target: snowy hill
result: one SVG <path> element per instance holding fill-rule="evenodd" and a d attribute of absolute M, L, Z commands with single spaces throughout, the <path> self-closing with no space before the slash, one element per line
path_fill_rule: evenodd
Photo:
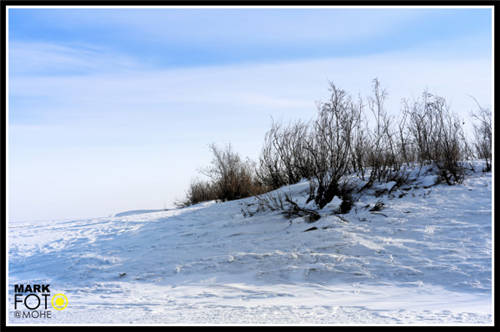
<path fill-rule="evenodd" d="M 9 252 L 9 309 L 13 305 L 13 285 L 17 283 L 49 283 L 53 289 L 67 295 L 70 303 L 65 310 L 53 312 L 51 320 L 20 320 L 9 310 L 9 324 L 82 324 L 360 324 L 492 324 L 491 290 L 492 286 L 492 174 L 476 171 L 457 186 L 435 185 L 428 175 L 409 185 L 381 195 L 364 194 L 347 215 L 333 215 L 334 202 L 321 211 L 321 219 L 311 224 L 301 218 L 287 219 L 278 212 L 259 213 L 251 217 L 244 217 L 241 210 L 256 200 L 251 198 L 223 203 L 207 202 L 186 208 L 86 220 L 10 225 L 8 230 Z M 307 194 L 308 182 L 279 189 L 304 202 Z M 383 203 L 382 211 L 371 211 L 377 202 Z"/>

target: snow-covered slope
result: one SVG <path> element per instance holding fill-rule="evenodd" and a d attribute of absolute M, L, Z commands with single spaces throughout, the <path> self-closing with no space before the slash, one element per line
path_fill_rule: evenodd
<path fill-rule="evenodd" d="M 349 213 L 340 218 L 327 209 L 321 210 L 322 218 L 314 223 L 307 223 L 303 218 L 287 219 L 277 212 L 262 213 L 244 218 L 240 210 L 255 198 L 223 203 L 208 202 L 181 209 L 85 220 L 9 225 L 9 323 L 80 324 L 347 324 L 491 324 L 493 319 L 491 301 L 492 279 L 492 188 L 491 173 L 476 172 L 466 178 L 462 185 L 433 185 L 428 176 L 412 185 L 381 196 L 363 195 Z M 67 295 L 70 304 L 64 311 L 54 311 L 51 319 L 18 319 L 13 314 L 13 284 L 49 282 L 52 288 Z M 280 190 L 291 194 L 298 202 L 306 197 L 309 183 L 303 182 Z M 384 203 L 383 211 L 369 211 L 378 200 Z"/>

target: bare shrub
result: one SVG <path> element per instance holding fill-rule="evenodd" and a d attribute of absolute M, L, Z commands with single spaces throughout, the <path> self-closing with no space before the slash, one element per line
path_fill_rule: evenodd
<path fill-rule="evenodd" d="M 218 193 L 215 186 L 211 183 L 207 181 L 193 180 L 190 185 L 184 201 L 175 204 L 179 207 L 184 207 L 206 201 L 214 200 L 218 198 Z"/>
<path fill-rule="evenodd" d="M 456 115 L 450 111 L 449 107 L 444 98 L 424 92 L 421 99 L 414 102 L 411 108 L 408 109 L 409 121 L 408 128 L 417 152 L 417 158 L 421 165 L 433 163 L 439 168 L 441 177 L 449 184 L 463 181 L 464 170 L 460 163 L 464 158 L 465 154 L 465 136 L 463 131 L 462 122 Z"/>
<path fill-rule="evenodd" d="M 366 166 L 370 167 L 370 175 L 368 183 L 370 184 L 377 180 L 386 180 L 392 170 L 398 170 L 401 164 L 400 160 L 397 156 L 397 145 L 393 137 L 394 135 L 391 124 L 394 119 L 388 115 L 384 105 L 387 95 L 386 90 L 381 88 L 378 79 L 373 79 L 373 96 L 368 99 L 368 105 L 373 117 L 373 127 L 369 134 L 370 140 L 368 149 Z"/>
<path fill-rule="evenodd" d="M 319 220 L 322 216 L 317 212 L 307 208 L 301 207 L 293 200 L 288 193 L 274 192 L 255 196 L 257 203 L 247 203 L 246 208 L 242 209 L 243 216 L 252 216 L 260 212 L 273 211 L 280 211 L 286 218 L 303 217 L 306 222 L 313 222 Z M 255 205 L 253 212 L 250 208 Z"/>
<path fill-rule="evenodd" d="M 266 134 L 263 148 L 261 153 L 260 164 L 257 174 L 260 180 L 265 184 L 274 189 L 278 188 L 284 185 L 297 183 L 303 178 L 308 178 L 311 172 L 310 161 L 304 147 L 305 142 L 304 137 L 308 135 L 308 125 L 301 121 L 297 121 L 286 126 L 273 122 L 271 128 Z"/>
<path fill-rule="evenodd" d="M 277 133 L 279 130 L 279 126 L 273 123 L 270 130 L 266 133 L 262 150 L 259 161 L 260 165 L 257 171 L 257 175 L 260 181 L 274 189 L 281 187 L 287 183 L 286 175 L 283 169 L 281 161 L 275 149 L 275 144 Z"/>
<path fill-rule="evenodd" d="M 346 93 L 345 91 L 338 88 L 332 83 L 330 83 L 331 96 L 329 101 L 318 104 L 319 110 L 318 117 L 313 124 L 312 135 L 310 135 L 306 141 L 305 148 L 311 157 L 312 171 L 310 200 L 314 199 L 317 206 L 321 209 L 337 195 L 338 195 L 342 177 L 348 173 L 352 164 L 352 156 L 351 152 L 353 144 L 353 133 L 359 119 L 359 114 L 361 110 L 360 105 L 356 105 Z"/>
<path fill-rule="evenodd" d="M 187 206 L 205 201 L 214 200 L 226 201 L 248 197 L 264 193 L 271 189 L 257 180 L 254 163 L 247 159 L 244 162 L 237 153 L 233 151 L 229 143 L 224 149 L 218 148 L 215 144 L 211 144 L 210 149 L 213 155 L 213 158 L 210 166 L 203 170 L 201 172 L 211 180 L 205 181 L 195 180 L 191 184 L 184 201 L 177 204 L 179 206 Z"/>
<path fill-rule="evenodd" d="M 255 165 L 249 160 L 243 161 L 236 152 L 233 151 L 230 143 L 223 149 L 218 148 L 215 144 L 211 144 L 210 149 L 213 155 L 211 166 L 202 172 L 212 180 L 211 184 L 217 194 L 217 199 L 224 201 L 238 199 L 258 194 L 267 191 L 266 187 L 261 185 L 257 180 L 255 174 Z"/>
<path fill-rule="evenodd" d="M 472 117 L 477 123 L 473 123 L 475 141 L 473 143 L 477 157 L 485 160 L 486 164 L 484 171 L 491 171 L 492 145 L 492 114 L 490 109 L 481 107 L 477 101 L 476 102 L 479 109 L 477 112 L 472 112 Z"/>
<path fill-rule="evenodd" d="M 412 141 L 412 134 L 409 128 L 409 123 L 411 114 L 409 102 L 405 98 L 402 101 L 402 107 L 400 117 L 398 124 L 397 140 L 398 152 L 399 152 L 403 163 L 404 163 L 408 166 L 417 160 L 417 151 L 415 145 Z"/>

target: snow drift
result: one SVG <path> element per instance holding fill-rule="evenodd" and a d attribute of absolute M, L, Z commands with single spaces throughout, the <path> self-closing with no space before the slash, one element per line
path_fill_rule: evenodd
<path fill-rule="evenodd" d="M 344 324 L 492 324 L 492 188 L 491 173 L 483 173 L 478 169 L 457 186 L 435 185 L 432 175 L 422 176 L 411 184 L 378 196 L 367 194 L 358 199 L 349 214 L 335 215 L 336 199 L 320 211 L 321 219 L 311 224 L 301 217 L 288 219 L 278 212 L 259 213 L 251 217 L 244 217 L 241 210 L 256 200 L 251 198 L 223 203 L 208 202 L 181 209 L 118 214 L 113 217 L 59 222 L 9 223 L 8 230 L 9 324 Z M 54 312 L 51 319 L 20 319 L 13 316 L 13 284 L 45 282 L 68 296 L 69 304 L 65 310 Z M 309 183 L 301 182 L 278 190 L 290 195 L 298 202 L 305 202 Z M 382 207 L 379 212 L 372 209 L 378 201 Z"/>

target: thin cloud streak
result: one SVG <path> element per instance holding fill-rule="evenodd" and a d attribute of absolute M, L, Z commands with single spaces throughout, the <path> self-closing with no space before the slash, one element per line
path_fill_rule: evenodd
<path fill-rule="evenodd" d="M 203 66 L 209 64 L 249 63 L 308 59 L 321 57 L 356 56 L 402 50 L 429 42 L 443 42 L 457 37 L 486 35 L 491 38 L 487 28 L 491 23 L 491 11 L 487 9 L 444 9 L 416 8 L 350 9 L 343 8 L 301 9 L 215 9 L 77 9 L 33 10 L 15 9 L 10 11 L 11 34 L 16 42 L 49 41 L 63 44 L 77 43 L 112 49 L 117 53 L 124 53 L 161 67 L 192 66 Z"/>

